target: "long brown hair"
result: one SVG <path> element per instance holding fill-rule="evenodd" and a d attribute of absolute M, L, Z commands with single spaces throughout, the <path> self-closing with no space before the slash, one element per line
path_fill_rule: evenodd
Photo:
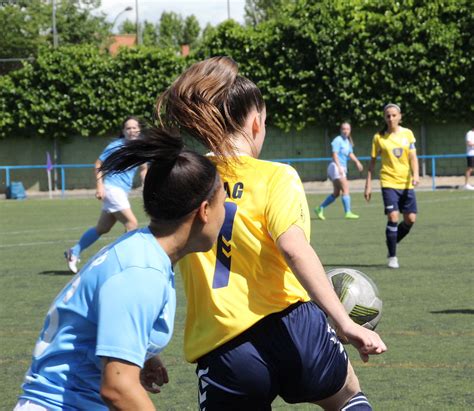
<path fill-rule="evenodd" d="M 253 82 L 238 74 L 238 66 L 231 58 L 221 56 L 211 58 L 194 64 L 178 77 L 172 85 L 158 99 L 156 105 L 156 112 L 160 125 L 169 129 L 177 129 L 181 133 L 187 133 L 213 152 L 218 157 L 222 159 L 226 156 L 235 152 L 235 144 L 230 136 L 234 134 L 240 134 L 245 136 L 244 129 L 245 121 L 252 108 L 260 112 L 264 109 L 265 105 L 261 92 Z"/>

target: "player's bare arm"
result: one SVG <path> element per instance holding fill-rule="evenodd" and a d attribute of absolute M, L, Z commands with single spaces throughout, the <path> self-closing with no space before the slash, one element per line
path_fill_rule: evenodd
<path fill-rule="evenodd" d="M 352 321 L 344 309 L 326 276 L 324 269 L 316 253 L 308 242 L 302 230 L 296 226 L 292 226 L 283 234 L 277 239 L 277 246 L 295 275 L 311 297 L 334 321 L 341 337 L 346 340 L 357 348 L 363 361 L 368 361 L 369 354 L 380 354 L 386 351 L 386 347 L 382 340 L 377 333 L 362 327 Z"/>
<path fill-rule="evenodd" d="M 155 408 L 147 393 L 140 382 L 140 368 L 135 364 L 115 358 L 108 358 L 102 358 L 103 367 L 100 394 L 104 402 L 113 410 L 121 411 L 132 410 L 154 411 Z"/>

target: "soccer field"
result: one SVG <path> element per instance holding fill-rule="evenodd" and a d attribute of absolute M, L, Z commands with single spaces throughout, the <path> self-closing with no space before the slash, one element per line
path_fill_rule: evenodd
<path fill-rule="evenodd" d="M 439 191 L 435 192 L 418 192 L 419 217 L 411 234 L 400 244 L 398 253 L 401 269 L 395 270 L 386 269 L 386 253 L 384 233 L 385 219 L 379 193 L 375 193 L 370 204 L 365 203 L 361 193 L 353 194 L 353 211 L 361 215 L 360 220 L 348 221 L 343 219 L 342 206 L 339 201 L 325 211 L 326 221 L 312 220 L 312 243 L 326 268 L 352 267 L 367 273 L 378 285 L 384 304 L 383 316 L 378 330 L 388 346 L 388 352 L 364 365 L 353 349 L 349 348 L 350 356 L 365 392 L 376 410 L 461 410 L 474 409 L 474 267 L 473 235 L 474 231 L 474 193 L 463 191 Z M 11 410 L 16 402 L 23 376 L 29 364 L 32 350 L 44 317 L 53 298 L 71 277 L 64 262 L 63 251 L 74 243 L 86 228 L 95 224 L 102 204 L 94 199 L 43 200 L 0 201 L 0 385 L 2 389 L 0 410 Z M 196 379 L 193 366 L 184 361 L 182 351 L 185 302 L 180 279 L 177 275 L 178 307 L 175 332 L 172 342 L 162 355 L 170 375 L 170 383 L 154 399 L 160 410 L 197 410 Z M 117 227 L 83 254 L 83 262 L 122 232 L 122 225 Z M 310 405 L 290 406 L 276 399 L 274 409 L 313 409 Z M 132 203 L 140 222 L 147 224 L 139 199 L 133 199 Z M 310 207 L 318 205 L 325 195 L 308 195 Z"/>

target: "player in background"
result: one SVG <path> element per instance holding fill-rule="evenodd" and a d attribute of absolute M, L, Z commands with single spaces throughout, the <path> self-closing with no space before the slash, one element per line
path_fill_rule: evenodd
<path fill-rule="evenodd" d="M 95 227 L 92 227 L 85 231 L 78 242 L 71 248 L 65 252 L 65 256 L 69 270 L 76 274 L 78 270 L 77 265 L 81 252 L 90 246 L 104 234 L 110 231 L 117 221 L 121 222 L 124 226 L 126 231 L 131 231 L 136 229 L 138 225 L 137 220 L 131 208 L 128 198 L 128 194 L 132 189 L 134 177 L 138 168 L 133 168 L 120 173 L 103 176 L 100 170 L 102 164 L 108 156 L 118 149 L 122 147 L 126 141 L 133 140 L 139 138 L 141 130 L 140 120 L 137 117 L 131 116 L 125 119 L 122 125 L 122 134 L 119 138 L 112 141 L 103 151 L 95 163 L 96 187 L 96 199 L 103 201 L 103 207 L 98 221 Z M 147 166 L 144 164 L 140 166 L 140 176 L 142 185 L 146 174 Z"/>
<path fill-rule="evenodd" d="M 351 125 L 347 122 L 343 122 L 340 127 L 340 135 L 334 138 L 331 144 L 332 150 L 332 160 L 328 167 L 327 174 L 333 185 L 333 193 L 326 197 L 319 207 L 315 208 L 315 213 L 320 220 L 325 220 L 324 209 L 334 202 L 337 197 L 342 193 L 341 199 L 343 204 L 346 219 L 358 219 L 359 216 L 351 212 L 351 199 L 349 191 L 349 184 L 347 178 L 347 164 L 349 159 L 355 162 L 357 169 L 361 172 L 364 168 L 353 152 L 354 143 L 351 134 Z"/>
<path fill-rule="evenodd" d="M 400 125 L 402 117 L 401 110 L 397 104 L 389 103 L 384 108 L 385 127 L 373 137 L 371 153 L 371 158 L 368 169 L 364 194 L 367 201 L 371 200 L 372 187 L 371 182 L 377 156 L 381 155 L 381 163 L 380 180 L 385 213 L 387 217 L 386 234 L 386 242 L 388 250 L 388 268 L 400 268 L 396 252 L 398 243 L 409 233 L 416 219 L 417 206 L 414 188 L 419 183 L 419 170 L 415 144 L 415 138 L 411 130 Z M 403 221 L 399 223 L 400 212 L 403 214 Z"/>
<path fill-rule="evenodd" d="M 130 169 L 146 162 L 150 166 L 144 184 L 143 197 L 145 210 L 151 219 L 148 227 L 128 232 L 96 254 L 58 295 L 51 306 L 33 352 L 33 359 L 22 386 L 24 390 L 14 411 L 93 410 L 155 410 L 147 392 L 157 393 L 161 384 L 168 382 L 167 372 L 158 355 L 171 339 L 176 303 L 174 264 L 187 253 L 209 250 L 215 241 L 224 220 L 226 194 L 215 166 L 205 157 L 183 149 L 182 139 L 155 129 L 150 131 L 150 139 L 129 141 L 105 159 L 100 170 L 105 175 Z"/>
<path fill-rule="evenodd" d="M 310 216 L 304 189 L 296 170 L 287 165 L 258 159 L 265 137 L 266 107 L 260 91 L 254 83 L 239 74 L 236 63 L 228 57 L 215 57 L 196 63 L 184 72 L 158 99 L 157 111 L 162 122 L 178 128 L 184 133 L 195 138 L 209 149 L 223 179 L 227 195 L 225 221 L 216 245 L 208 252 L 189 255 L 180 264 L 187 300 L 187 313 L 185 331 L 185 354 L 188 361 L 197 363 L 200 408 L 207 411 L 222 410 L 270 410 L 272 402 L 278 394 L 289 403 L 314 402 L 327 409 L 371 410 L 339 339 L 328 324 L 323 310 L 334 318 L 340 336 L 358 349 L 363 360 L 367 361 L 370 354 L 380 354 L 387 349 L 377 334 L 358 325 L 349 318 L 327 278 L 324 269 L 310 243 Z"/>
<path fill-rule="evenodd" d="M 467 163 L 467 167 L 465 173 L 465 183 L 464 188 L 468 190 L 474 190 L 474 186 L 469 183 L 469 179 L 471 175 L 472 171 L 474 167 L 474 128 L 473 128 L 467 132 L 465 137 L 466 145 Z"/>

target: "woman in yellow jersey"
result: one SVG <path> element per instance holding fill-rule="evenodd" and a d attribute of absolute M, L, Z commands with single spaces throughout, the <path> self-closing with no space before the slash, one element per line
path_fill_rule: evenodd
<path fill-rule="evenodd" d="M 365 199 L 370 202 L 372 189 L 371 184 L 372 175 L 376 161 L 376 157 L 380 154 L 382 163 L 380 177 L 385 213 L 388 219 L 386 229 L 386 242 L 388 250 L 388 268 L 400 268 L 396 252 L 397 244 L 408 234 L 416 220 L 417 206 L 414 188 L 419 182 L 419 173 L 414 136 L 411 130 L 400 126 L 401 118 L 401 110 L 398 105 L 391 103 L 384 106 L 384 116 L 386 124 L 382 130 L 374 136 L 372 146 L 371 155 L 365 187 Z M 403 221 L 399 224 L 400 211 L 403 215 Z"/>
<path fill-rule="evenodd" d="M 343 347 L 326 320 L 323 310 L 334 319 L 340 337 L 356 347 L 365 362 L 371 354 L 380 354 L 387 349 L 377 334 L 358 325 L 349 318 L 326 277 L 323 267 L 310 244 L 310 216 L 302 183 L 296 171 L 287 165 L 257 159 L 264 141 L 266 110 L 260 90 L 248 79 L 239 75 L 236 63 L 228 57 L 215 57 L 195 64 L 182 74 L 158 100 L 157 109 L 161 122 L 195 138 L 210 150 L 224 183 L 227 194 L 225 223 L 211 252 L 192 254 L 180 264 L 187 300 L 187 313 L 185 333 L 185 354 L 188 361 L 197 363 L 200 409 L 205 410 L 269 410 L 277 394 L 289 403 L 312 402 L 327 409 L 370 410 L 370 405 L 363 394 Z"/>

